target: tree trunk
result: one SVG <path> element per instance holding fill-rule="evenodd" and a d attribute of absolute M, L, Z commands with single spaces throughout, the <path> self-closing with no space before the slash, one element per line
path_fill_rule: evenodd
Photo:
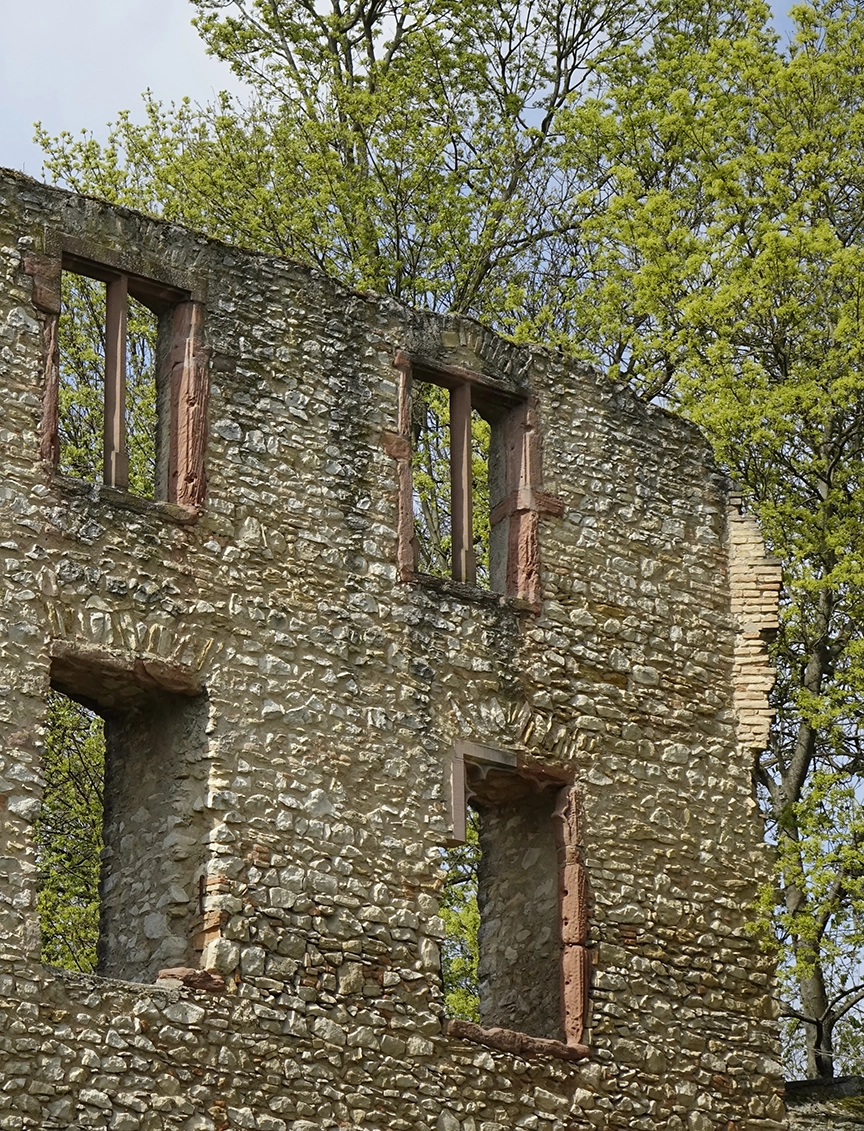
<path fill-rule="evenodd" d="M 804 1024 L 807 1043 L 807 1077 L 811 1079 L 824 1078 L 832 1078 L 834 1074 L 833 1033 L 834 1021 L 829 1014 L 829 1003 L 827 998 L 821 965 L 817 962 L 810 976 L 801 980 L 800 985 L 802 1012 L 812 1020 Z"/>

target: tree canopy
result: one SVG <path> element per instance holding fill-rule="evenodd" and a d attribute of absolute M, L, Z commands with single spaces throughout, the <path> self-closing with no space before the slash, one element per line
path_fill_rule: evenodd
<path fill-rule="evenodd" d="M 555 238 L 571 224 L 574 181 L 560 159 L 560 115 L 612 46 L 643 30 L 651 16 L 643 5 L 617 0 L 493 0 L 467 5 L 457 0 L 270 0 L 198 0 L 196 23 L 206 43 L 249 87 L 243 101 L 223 95 L 214 106 L 163 106 L 148 93 L 144 125 L 121 113 L 103 147 L 90 136 L 50 138 L 40 131 L 48 171 L 72 187 L 192 225 L 217 237 L 310 262 L 356 286 L 394 295 L 413 303 L 495 319 L 513 287 L 548 289 Z"/>
<path fill-rule="evenodd" d="M 860 1066 L 854 1039 L 864 979 L 856 954 L 864 941 L 860 787 L 864 631 L 862 577 L 862 288 L 864 7 L 858 0 L 822 0 L 793 8 L 795 39 L 780 46 L 760 0 L 706 4 L 677 0 L 642 5 L 609 0 L 327 0 L 195 0 L 197 26 L 210 50 L 229 63 L 249 89 L 242 101 L 223 94 L 212 106 L 164 106 L 148 93 L 143 125 L 121 113 L 104 146 L 90 136 L 40 136 L 49 174 L 74 188 L 199 228 L 215 236 L 316 265 L 352 283 L 437 309 L 468 313 L 516 339 L 540 340 L 600 363 L 610 376 L 696 420 L 761 521 L 769 547 L 783 562 L 781 629 L 772 650 L 779 674 L 771 743 L 753 771 L 778 857 L 776 881 L 754 914 L 781 961 L 789 1023 L 800 1037 L 809 1075 L 833 1072 L 837 1033 L 846 1068 Z"/>
<path fill-rule="evenodd" d="M 705 429 L 717 454 L 760 516 L 766 541 L 783 562 L 781 629 L 773 651 L 779 677 L 774 699 L 778 714 L 769 745 L 754 774 L 778 851 L 777 890 L 764 895 L 762 927 L 766 940 L 777 946 L 789 993 L 786 1016 L 804 1026 L 807 1074 L 831 1074 L 834 1027 L 864 999 L 858 952 L 862 944 L 861 808 L 857 793 L 861 762 L 864 613 L 862 582 L 862 392 L 862 139 L 864 135 L 864 21 L 860 4 L 835 3 L 792 9 L 798 35 L 784 54 L 757 22 L 740 36 L 698 42 L 674 28 L 643 57 L 621 57 L 608 68 L 609 90 L 572 109 L 571 142 L 601 155 L 603 208 L 587 226 L 592 267 L 579 274 L 578 303 L 598 319 L 589 345 L 605 356 L 612 376 L 630 381 L 646 395 L 661 395 Z"/>

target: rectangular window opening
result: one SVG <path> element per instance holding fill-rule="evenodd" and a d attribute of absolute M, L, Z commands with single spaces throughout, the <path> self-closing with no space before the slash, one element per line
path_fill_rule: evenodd
<path fill-rule="evenodd" d="M 526 397 L 478 373 L 438 364 L 399 350 L 393 364 L 400 371 L 395 433 L 382 433 L 382 444 L 397 464 L 398 498 L 396 561 L 400 581 L 409 582 L 418 574 L 451 579 L 523 602 L 526 609 L 539 610 L 542 597 L 539 541 L 541 516 L 561 516 L 564 501 L 543 491 L 541 448 L 536 409 Z"/>
<path fill-rule="evenodd" d="M 449 391 L 443 387 L 424 382 L 416 382 L 413 387 L 412 412 L 413 446 L 412 453 L 414 531 L 417 538 L 420 570 L 434 576 L 451 577 L 452 519 L 450 469 L 451 456 L 450 437 L 450 404 Z"/>
<path fill-rule="evenodd" d="M 538 788 L 536 783 L 513 772 L 492 770 L 473 785 L 480 849 L 477 874 L 478 934 L 478 958 L 477 975 L 480 1024 L 485 1028 L 499 1027 L 564 1042 L 561 992 L 561 923 L 559 901 L 558 847 L 554 817 L 559 788 Z"/>
<path fill-rule="evenodd" d="M 135 982 L 153 982 L 161 969 L 199 966 L 203 912 L 199 890 L 206 863 L 202 797 L 207 787 L 201 758 L 206 747 L 206 698 L 145 690 L 89 668 L 55 664 L 48 710 L 44 764 L 45 788 L 36 834 L 40 887 L 37 904 L 42 932 L 42 958 L 48 965 Z"/>
<path fill-rule="evenodd" d="M 504 1030 L 567 1045 L 581 1046 L 587 1022 L 589 973 L 586 873 L 581 859 L 579 801 L 565 771 L 554 767 L 520 766 L 514 754 L 467 742 L 457 744 L 452 762 L 453 837 L 442 858 L 444 873 L 440 911 L 444 926 L 442 977 L 446 1014 L 455 1021 L 472 1022 L 485 1030 Z"/>
<path fill-rule="evenodd" d="M 450 387 L 423 379 L 412 382 L 412 506 L 418 570 L 429 575 L 458 580 L 481 588 L 505 591 L 506 573 L 492 564 L 502 550 L 490 531 L 490 511 L 501 459 L 496 449 L 501 445 L 496 425 L 501 414 L 484 402 L 481 408 L 473 404 L 470 384 L 464 383 Z"/>
<path fill-rule="evenodd" d="M 441 950 L 442 974 L 446 1016 L 480 1024 L 480 1009 L 478 975 L 478 936 L 480 924 L 478 901 L 478 879 L 481 857 L 478 813 L 471 807 L 466 814 L 465 842 L 444 848 L 442 862 L 445 874 L 440 905 L 440 914 L 444 922 L 445 932 Z"/>
<path fill-rule="evenodd" d="M 491 588 L 490 561 L 490 456 L 492 437 L 491 423 L 476 408 L 472 408 L 471 417 L 472 466 L 472 529 L 477 585 L 482 588 Z M 504 586 L 494 586 L 503 590 Z"/>
<path fill-rule="evenodd" d="M 100 900 L 99 883 L 103 836 L 105 745 L 104 721 L 100 715 L 60 692 L 52 691 L 49 699 L 45 754 L 43 768 L 45 781 L 41 811 L 35 826 L 36 859 L 41 883 L 36 901 L 42 932 L 42 961 L 52 966 L 88 973 L 96 972 Z"/>
<path fill-rule="evenodd" d="M 203 308 L 183 291 L 68 255 L 63 258 L 61 311 L 58 329 L 57 382 L 57 468 L 60 474 L 125 490 L 136 496 L 196 506 L 203 500 L 203 460 L 207 391 L 206 352 L 203 348 Z"/>

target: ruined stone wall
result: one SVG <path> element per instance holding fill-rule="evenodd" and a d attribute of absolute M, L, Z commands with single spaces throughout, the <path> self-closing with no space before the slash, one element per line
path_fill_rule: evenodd
<path fill-rule="evenodd" d="M 732 694 L 738 619 L 731 606 L 726 492 L 698 432 L 552 353 L 509 346 L 466 319 L 438 318 L 344 289 L 312 271 L 207 241 L 181 229 L 5 174 L 0 175 L 0 386 L 2 393 L 0 515 L 4 618 L 0 631 L 0 803 L 0 1127 L 303 1131 L 355 1126 L 380 1131 L 585 1131 L 589 1128 L 779 1131 L 783 1119 L 771 972 L 746 929 L 747 907 L 767 869 L 750 783 L 752 734 L 739 735 Z M 31 826 L 38 812 L 47 689 L 92 671 L 100 684 L 192 696 L 206 714 L 173 814 L 180 821 L 155 845 L 167 883 L 179 831 L 206 878 L 192 949 L 211 975 L 136 984 L 62 973 L 40 966 Z M 452 835 L 451 763 L 457 739 L 505 751 L 528 773 L 544 767 L 567 777 L 580 813 L 564 857 L 587 872 L 589 931 L 566 948 L 590 953 L 593 970 L 584 1044 L 542 1046 L 518 1037 L 443 1026 L 437 905 L 442 847 Z M 196 320 L 195 371 L 209 381 L 209 406 L 195 380 L 183 386 L 206 423 L 203 506 L 154 503 L 54 476 L 44 427 L 60 259 L 65 251 L 183 291 Z M 494 388 L 529 401 L 542 441 L 542 490 L 555 501 L 537 519 L 539 601 L 535 604 L 421 577 L 399 580 L 399 351 L 483 375 Z M 197 893 L 182 889 L 171 906 L 192 920 Z M 768 717 L 763 688 L 747 707 Z M 130 920 L 149 922 L 130 900 Z"/>
<path fill-rule="evenodd" d="M 787 1082 L 786 1097 L 788 1108 L 788 1124 L 790 1131 L 856 1131 L 864 1126 L 864 1077 L 847 1076 L 830 1079 Z"/>

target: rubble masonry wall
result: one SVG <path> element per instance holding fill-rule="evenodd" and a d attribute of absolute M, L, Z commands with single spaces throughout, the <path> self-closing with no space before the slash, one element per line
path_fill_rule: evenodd
<path fill-rule="evenodd" d="M 755 723 L 739 736 L 733 702 L 738 623 L 731 610 L 727 492 L 697 431 L 658 409 L 644 406 L 591 369 L 543 350 L 510 346 L 469 320 L 414 312 L 386 299 L 351 292 L 312 270 L 211 242 L 171 224 L 0 173 L 0 541 L 4 618 L 0 630 L 0 1127 L 300 1131 L 354 1127 L 376 1131 L 587 1131 L 588 1127 L 704 1131 L 780 1131 L 784 1120 L 771 970 L 746 929 L 747 910 L 768 867 L 750 781 Z M 41 755 L 52 660 L 167 681 L 195 676 L 202 690 L 201 756 L 185 783 L 207 889 L 201 960 L 226 981 L 223 992 L 77 976 L 41 967 L 31 826 L 39 811 Z M 572 774 L 588 878 L 592 976 L 586 1060 L 494 1049 L 445 1033 L 439 963 L 441 851 L 451 831 L 450 763 L 456 739 L 472 740 Z M 51 269 L 65 249 L 187 291 L 201 304 L 210 381 L 203 508 L 198 512 L 56 477 L 40 457 Z M 397 580 L 397 468 L 381 437 L 398 431 L 396 350 L 485 374 L 502 388 L 531 397 L 542 436 L 543 490 L 563 501 L 563 512 L 540 517 L 540 610 L 456 584 Z M 745 654 L 765 666 L 758 616 L 770 619 L 777 572 L 767 568 Z M 746 706 L 768 719 L 764 688 Z M 758 533 L 749 534 L 750 558 L 762 561 Z"/>

